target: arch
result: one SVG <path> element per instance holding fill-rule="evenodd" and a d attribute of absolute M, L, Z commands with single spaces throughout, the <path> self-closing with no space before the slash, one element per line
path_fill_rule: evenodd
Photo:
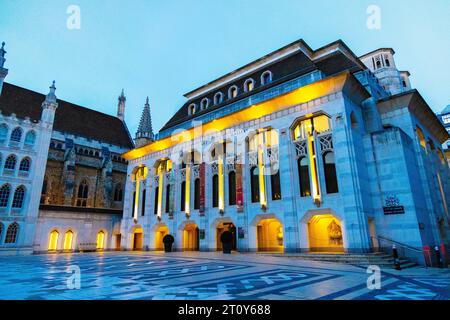
<path fill-rule="evenodd" d="M 10 154 L 5 161 L 4 168 L 5 169 L 10 170 L 14 170 L 16 166 L 17 160 L 16 156 L 14 154 Z"/>
<path fill-rule="evenodd" d="M 310 216 L 308 222 L 308 230 L 309 250 L 317 252 L 344 252 L 343 240 L 342 223 L 338 217 L 330 213 L 325 213 L 323 214 L 318 214 Z"/>
<path fill-rule="evenodd" d="M 89 192 L 89 185 L 86 179 L 83 179 L 79 185 L 78 188 L 77 195 L 76 206 L 81 207 L 86 207 L 87 205 L 88 196 Z"/>
<path fill-rule="evenodd" d="M 4 184 L 0 189 L 0 207 L 6 207 L 8 206 L 11 189 L 11 186 L 8 184 Z"/>
<path fill-rule="evenodd" d="M 25 196 L 25 188 L 22 184 L 21 186 L 17 187 L 14 193 L 12 205 L 12 209 L 13 208 L 19 209 L 23 207 L 23 204 Z"/>
<path fill-rule="evenodd" d="M 284 239 L 283 226 L 280 220 L 273 214 L 263 214 L 261 215 L 257 215 L 252 222 L 252 226 L 256 226 L 256 236 L 257 250 L 261 252 L 271 251 L 276 252 L 284 252 Z"/>
<path fill-rule="evenodd" d="M 216 224 L 215 228 L 216 238 L 216 250 L 222 250 L 222 247 L 221 236 L 223 232 L 227 231 L 231 232 L 232 236 L 232 250 L 237 250 L 237 236 L 236 227 L 232 221 L 228 219 L 220 219 Z"/>
<path fill-rule="evenodd" d="M 29 172 L 31 164 L 31 159 L 28 157 L 26 157 L 22 159 L 19 166 L 19 171 L 24 172 Z"/>
<path fill-rule="evenodd" d="M 326 188 L 326 192 L 329 194 L 334 193 L 338 193 L 339 191 L 338 187 L 336 169 L 334 152 L 330 151 L 329 151 L 327 152 L 326 152 L 322 155 L 323 159 L 324 172 Z"/>
<path fill-rule="evenodd" d="M 248 78 L 250 79 L 245 80 L 244 85 L 244 92 L 249 92 L 253 91 L 253 90 L 255 86 L 255 82 L 252 78 Z"/>
<path fill-rule="evenodd" d="M 17 242 L 17 238 L 19 231 L 19 225 L 17 222 L 13 222 L 13 223 L 9 225 L 6 233 L 5 240 L 5 244 L 10 244 L 15 243 Z"/>
<path fill-rule="evenodd" d="M 50 232 L 49 236 L 48 247 L 48 251 L 56 251 L 58 246 L 59 233 L 55 228 L 54 230 Z"/>
<path fill-rule="evenodd" d="M 272 79 L 273 75 L 271 71 L 267 70 L 261 74 L 261 84 L 264 85 L 268 84 L 268 83 L 272 82 Z"/>
<path fill-rule="evenodd" d="M 28 131 L 25 137 L 25 144 L 28 145 L 34 145 L 36 138 L 36 134 L 34 130 L 29 130 L 31 131 Z"/>
<path fill-rule="evenodd" d="M 311 195 L 311 186 L 310 181 L 309 166 L 307 157 L 303 157 L 299 157 L 297 161 L 299 182 L 300 192 L 301 197 L 306 197 Z"/>
<path fill-rule="evenodd" d="M 214 96 L 213 103 L 214 101 L 214 105 L 217 105 L 223 102 L 223 93 L 221 92 L 217 92 Z"/>
<path fill-rule="evenodd" d="M 228 97 L 229 99 L 233 99 L 233 98 L 237 97 L 238 93 L 238 87 L 235 85 L 231 86 L 228 90 Z"/>
<path fill-rule="evenodd" d="M 102 230 L 100 230 L 97 234 L 96 245 L 96 249 L 99 250 L 103 250 L 105 247 L 105 241 L 106 237 L 105 236 L 105 232 Z"/>
<path fill-rule="evenodd" d="M 154 239 L 155 243 L 154 242 L 155 248 L 155 250 L 163 250 L 164 248 L 164 246 L 163 239 L 165 235 L 169 234 L 169 229 L 167 225 L 163 224 L 157 224 L 155 228 L 155 235 Z"/>
<path fill-rule="evenodd" d="M 200 103 L 200 110 L 204 110 L 208 108 L 209 106 L 209 102 L 210 102 L 208 98 L 206 97 L 202 99 Z"/>
<path fill-rule="evenodd" d="M 22 128 L 18 127 L 16 127 L 11 133 L 10 141 L 13 142 L 20 142 L 22 137 L 23 132 Z"/>
<path fill-rule="evenodd" d="M 190 115 L 194 115 L 196 113 L 197 109 L 196 105 L 197 104 L 193 103 L 189 105 L 188 110 L 188 114 Z"/>
<path fill-rule="evenodd" d="M 197 225 L 193 222 L 188 222 L 190 223 L 181 224 L 185 226 L 184 227 L 182 233 L 182 249 L 185 251 L 198 251 L 199 249 L 199 229 Z"/>
<path fill-rule="evenodd" d="M 69 229 L 69 230 L 65 232 L 63 246 L 63 250 L 72 250 L 73 248 L 73 238 L 74 234 L 72 230 Z"/>
<path fill-rule="evenodd" d="M 229 205 L 236 205 L 236 172 L 234 171 L 230 171 L 228 174 L 228 195 Z"/>

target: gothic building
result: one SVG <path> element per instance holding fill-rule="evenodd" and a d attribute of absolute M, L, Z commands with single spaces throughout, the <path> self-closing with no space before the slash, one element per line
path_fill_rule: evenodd
<path fill-rule="evenodd" d="M 9 83 L 3 83 L 8 71 L 4 68 L 5 52 L 3 44 L 0 54 L 0 217 L 0 253 L 35 252 L 47 252 L 106 249 L 120 247 L 120 230 L 127 163 L 121 154 L 134 146 L 133 142 L 124 121 L 125 103 L 126 99 L 123 92 L 119 97 L 117 117 L 108 115 L 61 100 L 56 98 L 54 82 L 47 96 Z"/>
<path fill-rule="evenodd" d="M 418 91 L 411 88 L 408 72 L 397 69 L 392 48 L 383 48 L 358 57 L 340 40 L 315 50 L 311 49 L 303 40 L 299 40 L 208 83 L 186 94 L 187 101 L 155 136 L 149 126 L 136 136 L 137 148 L 122 155 L 128 162 L 123 215 L 121 226 L 122 247 L 126 249 L 161 250 L 163 236 L 169 233 L 175 236 L 175 250 L 217 250 L 221 248 L 220 236 L 224 230 L 232 231 L 234 249 L 241 251 L 271 251 L 300 252 L 305 251 L 368 252 L 377 247 L 401 246 L 408 257 L 421 263 L 425 260 L 422 247 L 438 245 L 446 251 L 449 244 L 449 171 L 441 146 L 449 135 Z M 144 109 L 143 119 L 150 117 Z"/>

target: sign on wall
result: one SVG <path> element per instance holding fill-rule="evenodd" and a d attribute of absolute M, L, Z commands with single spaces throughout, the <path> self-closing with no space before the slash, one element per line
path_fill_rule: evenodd
<path fill-rule="evenodd" d="M 391 195 L 392 196 L 387 196 L 385 199 L 385 206 L 383 206 L 383 211 L 385 215 L 405 214 L 404 206 L 400 205 L 400 203 L 398 197 Z"/>

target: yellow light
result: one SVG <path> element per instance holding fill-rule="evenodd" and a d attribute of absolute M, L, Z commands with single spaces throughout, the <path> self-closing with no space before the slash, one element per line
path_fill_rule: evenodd
<path fill-rule="evenodd" d="M 148 167 L 142 165 L 136 169 L 133 173 L 132 178 L 132 180 L 136 182 L 135 199 L 135 204 L 133 218 L 137 221 L 138 215 L 139 202 L 140 186 L 140 182 L 146 178 L 148 173 Z"/>
<path fill-rule="evenodd" d="M 159 175 L 158 190 L 158 195 L 157 212 L 157 216 L 160 217 L 161 217 L 162 213 L 162 204 L 163 186 L 164 172 L 163 167 L 163 163 L 160 163 L 158 170 Z"/>
<path fill-rule="evenodd" d="M 98 232 L 97 237 L 97 249 L 100 250 L 104 249 L 104 237 L 105 235 L 103 231 L 99 231 L 101 232 Z"/>
<path fill-rule="evenodd" d="M 219 155 L 218 160 L 218 173 L 219 193 L 219 209 L 224 210 L 224 190 L 223 171 L 223 159 L 222 155 Z"/>
<path fill-rule="evenodd" d="M 57 250 L 57 246 L 59 235 L 59 233 L 55 230 L 51 232 L 50 235 L 48 250 L 51 251 Z"/>
<path fill-rule="evenodd" d="M 312 192 L 314 200 L 316 200 L 320 201 L 321 197 L 320 196 L 319 185 L 317 173 L 316 158 L 315 154 L 313 154 L 314 146 L 314 135 L 311 134 L 308 139 L 310 148 L 308 153 L 311 166 L 312 184 Z"/>
<path fill-rule="evenodd" d="M 337 92 L 348 91 L 350 96 L 354 91 L 357 84 L 348 82 L 351 77 L 350 73 L 346 72 L 341 74 L 318 81 L 311 84 L 294 90 L 290 92 L 273 98 L 264 102 L 257 104 L 234 113 L 203 124 L 202 132 L 209 132 L 220 131 L 233 126 L 282 110 L 289 108 L 296 105 L 310 101 L 317 98 Z M 166 149 L 181 142 L 190 141 L 197 137 L 194 131 L 194 127 L 146 145 L 132 150 L 122 155 L 125 159 L 130 160 L 139 158 L 147 154 Z"/>
<path fill-rule="evenodd" d="M 72 249 L 72 245 L 73 233 L 72 231 L 68 231 L 65 233 L 64 244 L 63 249 L 66 250 L 70 250 Z"/>
<path fill-rule="evenodd" d="M 185 203 L 185 213 L 189 215 L 190 213 L 190 165 L 187 165 L 186 168 L 186 181 L 185 192 L 186 196 Z"/>

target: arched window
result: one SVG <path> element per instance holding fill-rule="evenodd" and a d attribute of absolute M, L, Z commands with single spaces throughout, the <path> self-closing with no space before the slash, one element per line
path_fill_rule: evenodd
<path fill-rule="evenodd" d="M 236 205 L 236 175 L 235 171 L 230 171 L 228 175 L 228 187 L 229 201 L 229 205 Z"/>
<path fill-rule="evenodd" d="M 35 132 L 31 130 L 32 131 L 28 131 L 25 138 L 25 144 L 28 145 L 34 145 L 36 137 L 36 136 Z"/>
<path fill-rule="evenodd" d="M 250 171 L 251 181 L 251 195 L 252 203 L 260 202 L 259 201 L 259 191 L 260 193 L 259 186 L 259 171 L 258 167 L 254 166 L 255 167 L 252 167 Z"/>
<path fill-rule="evenodd" d="M 188 108 L 188 111 L 189 115 L 194 115 L 196 112 L 196 105 L 194 104 L 190 104 Z"/>
<path fill-rule="evenodd" d="M 97 234 L 97 242 L 96 246 L 97 250 L 103 250 L 104 248 L 105 233 L 103 231 L 99 231 Z"/>
<path fill-rule="evenodd" d="M 281 198 L 281 191 L 280 178 L 280 174 L 279 169 L 275 169 L 276 172 L 272 172 L 271 177 L 271 190 L 272 200 L 280 200 Z"/>
<path fill-rule="evenodd" d="M 196 178 L 194 182 L 194 209 L 197 210 L 200 208 L 200 179 L 198 178 Z"/>
<path fill-rule="evenodd" d="M 7 230 L 5 239 L 5 243 L 9 244 L 10 243 L 16 243 L 19 230 L 19 225 L 15 222 L 11 224 L 10 224 Z"/>
<path fill-rule="evenodd" d="M 48 250 L 51 251 L 55 251 L 57 250 L 57 246 L 59 237 L 59 233 L 57 230 L 53 230 L 50 234 L 49 237 L 49 241 Z"/>
<path fill-rule="evenodd" d="M 338 188 L 336 172 L 335 161 L 334 153 L 332 152 L 327 152 L 323 154 L 324 173 L 325 175 L 326 190 L 328 194 L 334 193 L 338 193 Z"/>
<path fill-rule="evenodd" d="M 13 170 L 15 169 L 17 160 L 15 155 L 9 155 L 5 162 L 4 168 L 6 169 Z"/>
<path fill-rule="evenodd" d="M 203 98 L 201 101 L 200 107 L 201 105 L 201 110 L 204 110 L 208 108 L 209 104 L 209 99 L 207 98 Z"/>
<path fill-rule="evenodd" d="M 121 184 L 120 183 L 116 185 L 114 193 L 114 201 L 119 202 L 121 202 L 123 198 L 123 189 Z"/>
<path fill-rule="evenodd" d="M 21 160 L 19 167 L 19 171 L 25 172 L 29 172 L 30 168 L 30 160 L 29 158 L 25 158 Z"/>
<path fill-rule="evenodd" d="M 238 93 L 238 89 L 237 86 L 233 85 L 235 86 L 231 86 L 228 91 L 228 97 L 229 99 L 233 99 L 233 98 L 237 97 Z"/>
<path fill-rule="evenodd" d="M 253 90 L 254 88 L 255 81 L 254 80 L 250 78 L 251 79 L 247 79 L 244 83 L 244 90 L 245 92 L 249 92 Z"/>
<path fill-rule="evenodd" d="M 21 186 L 17 187 L 14 193 L 13 199 L 12 208 L 22 208 L 24 200 L 25 194 L 25 188 L 24 186 Z"/>
<path fill-rule="evenodd" d="M 265 71 L 261 76 L 261 84 L 263 85 L 270 84 L 268 83 L 272 82 L 272 73 L 269 71 Z"/>
<path fill-rule="evenodd" d="M 131 208 L 131 217 L 134 217 L 134 211 L 136 203 L 136 191 L 134 191 L 133 194 L 133 198 L 132 202 L 133 204 Z"/>
<path fill-rule="evenodd" d="M 86 180 L 84 180 L 79 184 L 77 196 L 76 206 L 81 207 L 86 207 L 87 205 L 88 196 L 89 190 L 89 186 Z"/>
<path fill-rule="evenodd" d="M 0 127 L 0 142 L 4 142 L 7 138 L 8 130 L 8 128 L 6 124 L 1 124 Z"/>
<path fill-rule="evenodd" d="M 171 184 L 167 184 L 166 186 L 166 190 L 165 207 L 165 213 L 169 213 L 170 211 L 170 205 L 171 189 Z"/>
<path fill-rule="evenodd" d="M 0 189 L 0 207 L 7 207 L 9 200 L 11 189 L 10 185 L 6 184 L 4 184 Z"/>
<path fill-rule="evenodd" d="M 381 68 L 381 61 L 378 57 L 376 60 L 376 69 Z"/>
<path fill-rule="evenodd" d="M 216 105 L 222 103 L 223 99 L 223 94 L 221 92 L 217 92 L 214 96 L 214 105 Z"/>
<path fill-rule="evenodd" d="M 154 204 L 154 215 L 157 215 L 158 214 L 158 210 L 159 194 L 159 187 L 158 185 L 155 189 Z"/>
<path fill-rule="evenodd" d="M 351 126 L 354 130 L 355 129 L 358 127 L 358 123 L 355 115 L 354 112 L 351 112 L 350 117 L 351 122 Z"/>
<path fill-rule="evenodd" d="M 181 184 L 180 197 L 181 202 L 180 203 L 180 207 L 181 211 L 185 211 L 186 192 L 186 183 L 184 180 Z"/>
<path fill-rule="evenodd" d="M 212 178 L 212 207 L 216 208 L 217 206 L 218 208 L 219 200 L 219 178 L 217 174 L 214 174 Z"/>
<path fill-rule="evenodd" d="M 388 56 L 386 54 L 385 59 L 385 65 L 386 67 L 390 67 L 390 61 Z"/>
<path fill-rule="evenodd" d="M 302 157 L 297 160 L 298 168 L 299 181 L 300 189 L 300 193 L 301 197 L 306 197 L 311 195 L 309 170 L 308 161 L 306 157 Z"/>
<path fill-rule="evenodd" d="M 22 137 L 22 130 L 19 126 L 12 131 L 10 139 L 11 142 L 20 142 Z"/>
<path fill-rule="evenodd" d="M 426 151 L 427 148 L 426 143 L 425 137 L 422 130 L 418 127 L 416 127 L 417 137 L 418 135 L 419 142 L 422 148 Z M 6 164 L 5 165 L 6 167 Z"/>
<path fill-rule="evenodd" d="M 64 238 L 64 242 L 63 249 L 66 250 L 72 250 L 73 234 L 74 233 L 70 230 L 66 232 Z"/>

